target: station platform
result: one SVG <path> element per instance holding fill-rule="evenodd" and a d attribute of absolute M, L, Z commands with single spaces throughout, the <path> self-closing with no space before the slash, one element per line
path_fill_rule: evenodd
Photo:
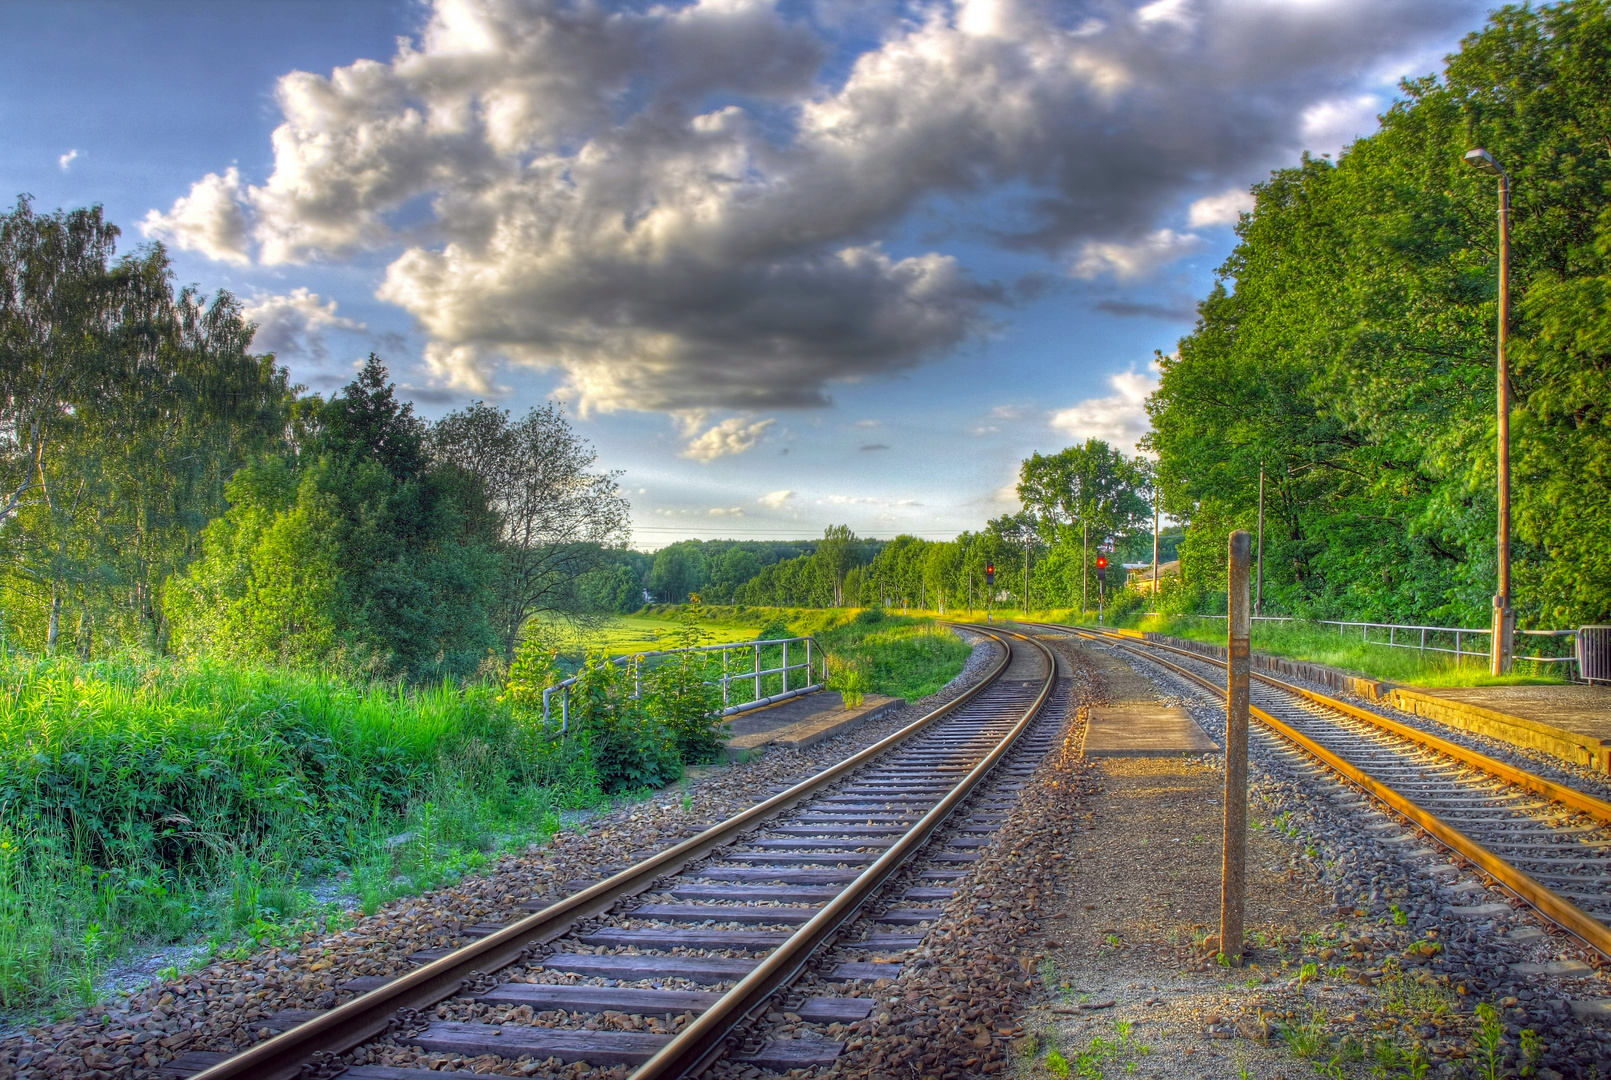
<path fill-rule="evenodd" d="M 1574 684 L 1432 688 L 1394 686 L 1383 698 L 1399 709 L 1460 728 L 1549 754 L 1580 765 L 1611 772 L 1611 687 Z"/>
<path fill-rule="evenodd" d="M 763 747 L 771 745 L 792 748 L 806 748 L 905 706 L 905 699 L 867 694 L 860 704 L 852 708 L 845 705 L 842 695 L 838 691 L 824 690 L 737 715 L 729 720 L 732 733 L 726 744 L 728 759 L 744 760 Z"/>
<path fill-rule="evenodd" d="M 1220 748 L 1182 708 L 1156 704 L 1129 703 L 1111 707 L 1093 707 L 1090 711 L 1082 748 L 1085 757 L 1158 757 L 1215 753 Z"/>
<path fill-rule="evenodd" d="M 1151 682 L 1118 658 L 1094 649 L 1084 649 L 1088 661 L 1101 669 L 1108 703 L 1091 707 L 1082 746 L 1086 758 L 1137 758 L 1199 755 L 1217 752 L 1220 748 L 1182 708 L 1162 704 Z"/>

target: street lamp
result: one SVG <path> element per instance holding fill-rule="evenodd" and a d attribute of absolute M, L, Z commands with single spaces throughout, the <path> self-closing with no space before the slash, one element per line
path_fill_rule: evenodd
<path fill-rule="evenodd" d="M 1498 490 L 1497 534 L 1498 591 L 1494 597 L 1490 665 L 1492 675 L 1499 675 L 1508 672 L 1513 651 L 1514 613 L 1511 602 L 1510 545 L 1509 396 L 1506 350 L 1509 316 L 1509 257 L 1508 224 L 1510 208 L 1510 178 L 1497 161 L 1486 149 L 1478 148 L 1466 152 L 1464 159 L 1471 167 L 1498 178 L 1499 273 L 1497 351 L 1497 476 Z"/>

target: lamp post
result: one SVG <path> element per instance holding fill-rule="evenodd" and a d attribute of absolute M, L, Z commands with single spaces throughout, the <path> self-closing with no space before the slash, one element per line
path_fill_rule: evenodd
<path fill-rule="evenodd" d="M 1498 285 L 1497 372 L 1497 592 L 1493 599 L 1490 668 L 1492 675 L 1501 675 L 1509 671 L 1514 641 L 1514 613 L 1511 601 L 1509 425 L 1509 394 L 1506 350 L 1509 316 L 1509 249 L 1510 177 L 1486 149 L 1476 148 L 1464 154 L 1464 160 L 1479 171 L 1496 177 L 1498 181 L 1499 280 Z"/>

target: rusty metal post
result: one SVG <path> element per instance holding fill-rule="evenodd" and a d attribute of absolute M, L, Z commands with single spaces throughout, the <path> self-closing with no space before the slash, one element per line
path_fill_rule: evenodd
<path fill-rule="evenodd" d="M 1509 396 L 1507 345 L 1510 302 L 1509 291 L 1509 239 L 1510 185 L 1508 176 L 1501 171 L 1499 175 L 1499 280 L 1497 354 L 1497 419 L 1496 428 L 1498 497 L 1497 531 L 1498 590 L 1493 602 L 1494 606 L 1490 654 L 1490 672 L 1496 676 L 1510 672 L 1513 652 L 1515 617 L 1512 606 L 1510 525 L 1511 509 L 1509 434 Z"/>
<path fill-rule="evenodd" d="M 1243 529 L 1232 533 L 1229 540 L 1228 593 L 1228 685 L 1225 748 L 1225 790 L 1220 949 L 1233 965 L 1240 966 L 1244 939 L 1246 822 L 1247 814 L 1247 749 L 1249 712 L 1250 642 L 1250 534 Z"/>

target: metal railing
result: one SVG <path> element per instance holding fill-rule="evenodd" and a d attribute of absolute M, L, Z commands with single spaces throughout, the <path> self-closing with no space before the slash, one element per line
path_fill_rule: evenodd
<path fill-rule="evenodd" d="M 632 668 L 634 688 L 632 698 L 641 698 L 644 662 L 687 653 L 720 653 L 720 678 L 705 681 L 721 684 L 724 716 L 734 715 L 825 689 L 828 677 L 828 654 L 811 636 L 804 636 L 646 652 L 612 658 L 613 665 Z M 570 689 L 581 676 L 573 676 L 543 690 L 543 728 L 550 727 L 553 696 L 558 693 L 560 700 L 560 735 L 568 732 Z M 763 650 L 782 647 L 779 666 L 762 668 Z M 733 703 L 735 683 L 753 689 L 753 696 L 739 703 Z M 772 676 L 781 676 L 781 692 L 763 696 L 766 680 Z M 752 660 L 735 671 L 732 653 L 752 652 Z M 804 657 L 796 663 L 790 664 L 790 644 L 804 644 Z M 790 689 L 790 673 L 804 671 L 806 685 Z M 819 665 L 820 677 L 815 683 L 811 681 Z M 818 654 L 813 658 L 813 646 Z"/>
<path fill-rule="evenodd" d="M 1341 636 L 1350 628 L 1360 629 L 1362 643 L 1417 650 L 1422 653 L 1435 652 L 1453 655 L 1458 664 L 1463 657 L 1487 658 L 1491 653 L 1486 644 L 1480 649 L 1462 648 L 1464 641 L 1474 635 L 1491 636 L 1492 628 L 1457 628 L 1420 625 L 1330 620 L 1305 620 L 1283 616 L 1252 616 L 1252 620 L 1275 622 L 1297 621 L 1337 627 Z M 1577 630 L 1533 630 L 1517 629 L 1516 634 L 1538 637 L 1569 637 L 1573 639 L 1573 654 L 1565 656 L 1517 655 L 1512 659 L 1541 663 L 1577 664 L 1576 647 Z M 1428 643 L 1428 634 L 1452 635 L 1453 648 Z M 1410 641 L 1398 640 L 1398 631 L 1417 632 L 1419 637 Z M 1387 640 L 1371 639 L 1371 630 L 1387 631 Z M 1226 619 L 1226 615 L 1197 615 L 1206 619 Z"/>

